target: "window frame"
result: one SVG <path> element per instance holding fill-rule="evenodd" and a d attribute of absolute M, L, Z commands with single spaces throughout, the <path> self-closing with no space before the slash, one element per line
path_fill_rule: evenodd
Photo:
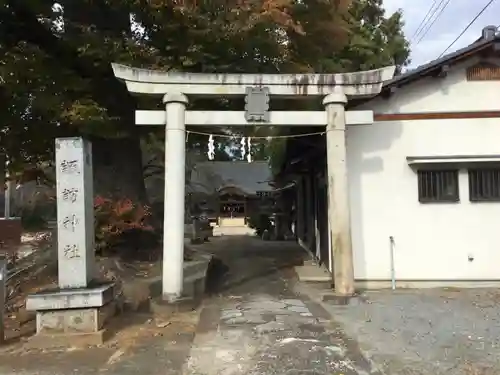
<path fill-rule="evenodd" d="M 469 167 L 467 171 L 469 192 L 469 201 L 473 203 L 491 203 L 500 202 L 500 165 L 489 165 L 487 166 Z M 495 172 L 497 176 L 493 176 L 492 183 L 497 185 L 491 189 L 493 190 L 497 190 L 497 196 L 487 196 L 487 194 L 479 194 L 478 190 L 482 190 L 472 184 L 475 180 L 477 183 L 477 176 L 472 176 L 473 174 L 482 172 Z M 481 178 L 482 183 L 485 184 L 484 178 Z M 484 184 L 482 187 L 484 188 Z"/>
<path fill-rule="evenodd" d="M 417 170 L 417 191 L 419 203 L 426 204 L 459 203 L 460 199 L 459 172 L 459 168 L 448 166 L 441 166 L 438 168 L 422 168 Z M 454 195 L 449 197 L 436 190 L 435 193 L 436 197 L 431 197 L 429 193 L 424 190 L 429 190 L 429 185 L 424 189 L 424 185 L 428 185 L 430 184 L 424 180 L 423 176 L 429 174 L 439 174 L 437 173 L 448 174 L 448 176 L 444 176 L 444 179 L 450 178 L 452 179 L 444 183 L 449 183 L 450 181 L 454 189 Z M 431 176 L 429 177 L 435 180 L 429 183 L 439 185 L 439 181 L 436 181 L 436 176 Z"/>

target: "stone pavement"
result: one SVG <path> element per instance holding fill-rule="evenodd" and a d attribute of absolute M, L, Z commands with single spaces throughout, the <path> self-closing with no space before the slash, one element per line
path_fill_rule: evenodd
<path fill-rule="evenodd" d="M 270 242 L 248 237 L 227 237 L 204 246 L 218 256 L 229 268 L 229 272 L 220 283 L 218 294 L 205 302 L 189 357 L 183 368 L 183 375 L 282 375 L 355 375 L 377 374 L 361 354 L 356 343 L 345 336 L 326 311 L 318 304 L 295 292 L 297 281 L 292 266 L 304 257 L 304 253 L 294 242 Z"/>
<path fill-rule="evenodd" d="M 268 294 L 253 294 L 246 297 L 224 297 L 214 300 L 203 309 L 200 322 L 188 360 L 183 369 L 183 374 L 196 375 L 272 375 L 277 374 L 300 375 L 336 375 L 375 374 L 370 365 L 360 354 L 355 343 L 351 341 L 332 325 L 325 313 L 318 305 L 291 295 L 285 298 Z"/>
<path fill-rule="evenodd" d="M 205 250 L 213 252 L 229 267 L 229 272 L 211 285 L 211 293 L 197 311 L 178 315 L 164 322 L 161 316 L 125 315 L 114 323 L 120 326 L 119 333 L 112 341 L 101 347 L 76 350 L 26 351 L 20 343 L 0 350 L 0 374 L 41 375 L 97 374 L 124 375 L 130 374 L 153 375 L 329 375 L 359 375 L 378 374 L 363 357 L 356 342 L 348 338 L 320 305 L 295 291 L 299 289 L 291 266 L 304 255 L 295 243 L 266 242 L 250 237 L 228 237 L 213 240 L 204 246 Z"/>

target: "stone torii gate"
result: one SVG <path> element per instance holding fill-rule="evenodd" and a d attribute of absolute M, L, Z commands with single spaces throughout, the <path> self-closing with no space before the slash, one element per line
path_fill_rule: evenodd
<path fill-rule="evenodd" d="M 328 193 L 328 222 L 330 242 L 330 257 L 334 259 L 333 275 L 336 294 L 347 296 L 354 294 L 354 279 L 349 200 L 346 160 L 346 125 L 373 124 L 373 115 L 371 111 L 344 111 L 348 98 L 372 97 L 380 93 L 383 83 L 394 76 L 395 66 L 368 71 L 338 74 L 217 74 L 166 72 L 134 68 L 112 63 L 115 76 L 126 84 L 128 91 L 134 94 L 156 95 L 164 97 L 165 111 L 136 111 L 136 125 L 164 125 L 166 130 L 165 159 L 165 180 L 162 293 L 165 300 L 172 302 L 181 297 L 183 284 L 185 169 L 185 148 L 186 126 L 202 126 L 213 125 L 236 126 L 266 125 L 277 126 L 326 126 Z M 186 111 L 189 96 L 246 96 L 250 102 L 249 94 L 254 94 L 254 103 L 248 103 L 246 111 Z M 326 111 L 268 111 L 267 100 L 275 96 L 299 99 L 306 97 L 321 97 Z"/>

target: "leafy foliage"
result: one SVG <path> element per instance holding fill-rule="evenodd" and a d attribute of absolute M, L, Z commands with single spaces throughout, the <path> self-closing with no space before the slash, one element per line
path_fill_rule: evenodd
<path fill-rule="evenodd" d="M 403 23 L 401 10 L 387 17 L 384 10 L 382 0 L 356 0 L 349 9 L 348 15 L 350 30 L 346 45 L 339 53 L 336 59 L 340 65 L 341 70 L 367 70 L 395 64 L 398 72 L 409 63 L 409 43 L 402 31 Z M 330 69 L 336 67 L 331 65 Z"/>
<path fill-rule="evenodd" d="M 277 73 L 282 72 L 337 72 L 375 68 L 395 62 L 401 67 L 406 63 L 409 54 L 408 43 L 402 31 L 402 14 L 385 16 L 382 0 L 254 0 L 170 1 L 162 0 L 61 0 L 58 7 L 48 0 L 5 0 L 0 3 L 0 116 L 0 153 L 7 153 L 12 160 L 11 169 L 37 168 L 53 160 L 53 141 L 56 136 L 86 135 L 91 137 L 128 139 L 131 159 L 112 161 L 126 163 L 135 179 L 141 179 L 142 167 L 139 139 L 161 138 L 162 132 L 134 126 L 133 107 L 162 107 L 158 98 L 131 98 L 124 86 L 115 79 L 109 63 L 116 62 L 142 67 L 195 72 Z M 225 100 L 199 100 L 192 101 L 191 108 L 207 109 L 222 108 L 232 109 L 241 108 L 241 102 Z M 260 157 L 267 159 L 281 149 L 280 142 L 267 142 L 259 150 Z M 202 137 L 193 135 L 188 142 L 189 149 L 201 150 L 207 141 Z M 123 173 L 110 176 L 116 184 L 125 183 Z M 222 144 L 220 158 L 224 157 L 226 147 Z M 253 135 L 256 129 L 243 130 Z M 153 135 L 145 138 L 145 133 Z"/>
<path fill-rule="evenodd" d="M 148 208 L 139 204 L 134 204 L 130 199 L 115 200 L 104 198 L 99 196 L 94 199 L 94 208 L 95 222 L 94 220 L 96 243 L 96 250 L 100 252 L 111 249 L 122 242 L 125 236 L 132 234 L 139 236 L 143 232 L 152 233 L 153 229 L 147 222 L 150 213 Z"/>

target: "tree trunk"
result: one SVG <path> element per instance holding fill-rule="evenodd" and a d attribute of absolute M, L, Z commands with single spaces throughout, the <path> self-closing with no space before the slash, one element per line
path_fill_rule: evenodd
<path fill-rule="evenodd" d="M 106 197 L 127 198 L 143 203 L 147 203 L 147 197 L 143 174 L 143 169 L 142 156 L 139 137 L 115 139 L 108 139 L 91 137 L 94 171 L 94 194 Z"/>

